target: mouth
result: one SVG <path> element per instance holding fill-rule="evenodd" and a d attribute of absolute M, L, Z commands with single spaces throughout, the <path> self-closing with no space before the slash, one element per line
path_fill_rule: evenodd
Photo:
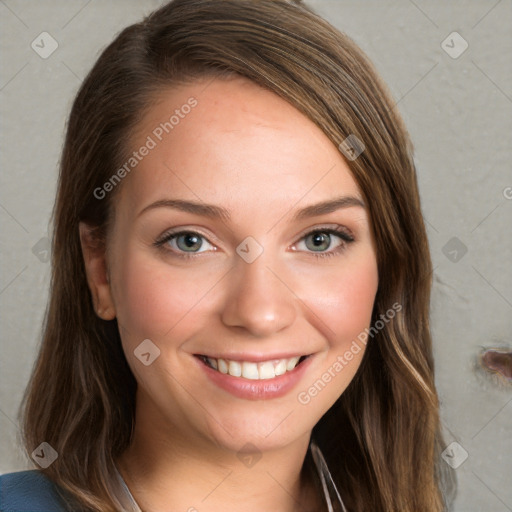
<path fill-rule="evenodd" d="M 205 355 L 197 354 L 195 356 L 205 365 L 215 371 L 222 374 L 249 380 L 267 380 L 272 379 L 293 371 L 311 356 L 310 355 L 296 356 L 288 358 L 267 360 L 258 362 L 238 360 L 231 360 L 227 359 L 210 357 Z"/>

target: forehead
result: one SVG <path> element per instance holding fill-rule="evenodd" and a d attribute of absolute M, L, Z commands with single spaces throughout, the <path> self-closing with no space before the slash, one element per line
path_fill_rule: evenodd
<path fill-rule="evenodd" d="M 135 130 L 130 141 L 132 149 L 139 153 L 139 159 L 123 183 L 121 196 L 130 203 L 131 209 L 141 209 L 148 203 L 169 197 L 185 198 L 222 204 L 229 209 L 260 210 L 267 207 L 275 209 L 302 200 L 306 203 L 346 194 L 361 197 L 358 187 L 342 155 L 321 129 L 294 107 L 274 93 L 260 87 L 245 78 L 203 80 L 162 91 Z"/>

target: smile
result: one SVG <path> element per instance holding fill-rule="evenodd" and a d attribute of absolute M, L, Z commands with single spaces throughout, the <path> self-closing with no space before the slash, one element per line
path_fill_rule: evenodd
<path fill-rule="evenodd" d="M 297 356 L 285 359 L 277 359 L 258 362 L 229 360 L 220 358 L 214 358 L 203 355 L 197 356 L 202 360 L 204 364 L 220 373 L 236 377 L 252 380 L 266 380 L 275 378 L 293 370 L 309 356 Z"/>
<path fill-rule="evenodd" d="M 279 354 L 268 355 L 269 359 L 265 359 L 262 355 L 238 355 L 233 359 L 219 354 L 215 357 L 202 354 L 194 354 L 198 367 L 209 381 L 219 388 L 238 398 L 249 400 L 265 400 L 283 397 L 289 393 L 296 387 L 315 360 L 314 354 L 305 355 Z"/>

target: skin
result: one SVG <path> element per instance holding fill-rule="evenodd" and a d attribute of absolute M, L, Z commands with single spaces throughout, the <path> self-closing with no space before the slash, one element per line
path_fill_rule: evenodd
<path fill-rule="evenodd" d="M 301 220 L 292 219 L 297 209 L 340 196 L 363 197 L 342 155 L 318 127 L 286 101 L 243 78 L 199 81 L 165 91 L 137 128 L 131 145 L 138 149 L 158 124 L 193 96 L 199 103 L 137 166 L 123 181 L 115 197 L 115 218 L 108 235 L 106 252 L 92 248 L 88 225 L 79 225 L 90 289 L 99 315 L 105 319 L 118 318 L 125 355 L 138 383 L 135 432 L 132 444 L 116 463 L 138 503 L 144 511 L 233 511 L 297 511 L 297 501 L 307 510 L 319 504 L 301 469 L 313 427 L 350 383 L 364 355 L 364 348 L 305 406 L 296 397 L 324 374 L 369 324 L 378 283 L 375 246 L 366 207 L 352 206 Z M 225 353 L 274 354 L 278 351 L 311 355 L 308 368 L 298 384 L 284 396 L 267 400 L 249 400 L 236 397 L 213 384 L 192 354 Z M 231 220 L 214 219 L 165 207 L 143 210 L 155 201 L 173 198 L 219 205 L 230 211 Z M 167 230 L 181 227 L 202 234 L 200 252 L 185 260 L 174 255 L 180 248 L 175 241 L 159 248 L 153 245 Z M 338 225 L 355 238 L 336 253 L 343 241 L 335 235 L 320 252 L 306 243 L 306 234 Z M 237 255 L 236 247 L 249 235 L 263 247 L 263 253 L 250 264 Z M 133 352 L 144 339 L 149 339 L 160 349 L 160 357 L 145 367 Z M 236 453 L 249 442 L 262 457 L 249 468 Z M 334 254 L 329 257 L 317 257 L 318 252 Z"/>

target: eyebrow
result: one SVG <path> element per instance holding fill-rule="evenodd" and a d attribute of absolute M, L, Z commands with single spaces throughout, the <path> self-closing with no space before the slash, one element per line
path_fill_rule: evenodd
<path fill-rule="evenodd" d="M 231 219 L 231 213 L 226 209 L 219 206 L 194 201 L 175 199 L 162 199 L 150 204 L 143 209 L 138 215 L 139 216 L 149 210 L 164 207 L 170 208 L 201 216 L 227 221 Z M 307 206 L 296 212 L 292 219 L 293 221 L 297 221 L 316 216 L 331 213 L 343 208 L 356 207 L 366 208 L 364 202 L 360 199 L 354 196 L 342 196 Z"/>
<path fill-rule="evenodd" d="M 334 199 L 322 201 L 322 202 L 308 206 L 298 211 L 293 218 L 294 221 L 303 220 L 303 219 L 321 215 L 331 213 L 343 208 L 356 207 L 366 208 L 364 202 L 360 199 L 354 196 L 343 196 Z"/>

